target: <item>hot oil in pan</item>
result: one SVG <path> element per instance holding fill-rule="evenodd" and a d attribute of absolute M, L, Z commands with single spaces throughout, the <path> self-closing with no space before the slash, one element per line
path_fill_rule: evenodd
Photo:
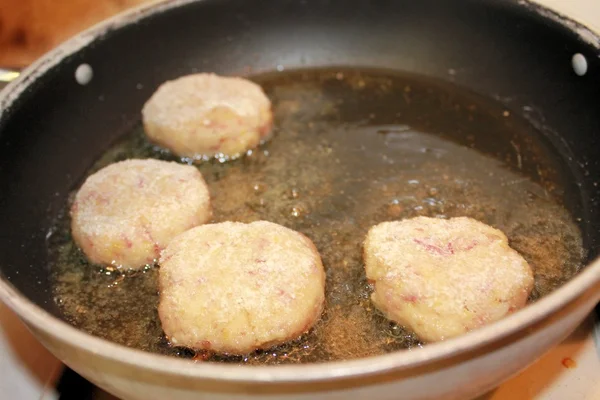
<path fill-rule="evenodd" d="M 272 99 L 276 117 L 274 139 L 242 158 L 228 163 L 208 162 L 199 166 L 211 189 L 215 222 L 230 220 L 247 222 L 264 219 L 301 231 L 313 240 L 321 254 L 327 273 L 327 302 L 323 318 L 311 332 L 293 343 L 241 357 L 196 355 L 196 359 L 253 364 L 320 362 L 369 356 L 421 345 L 415 336 L 383 318 L 369 302 L 370 289 L 364 275 L 361 244 L 369 227 L 380 222 L 423 215 L 437 217 L 470 216 L 505 231 L 514 249 L 519 250 L 535 269 L 536 285 L 531 301 L 548 293 L 577 273 L 584 257 L 580 232 L 566 209 L 560 205 L 566 174 L 554 153 L 543 142 L 534 129 L 499 106 L 446 85 L 406 76 L 374 71 L 311 70 L 254 76 Z M 89 265 L 71 241 L 66 210 L 49 247 L 56 262 L 52 265 L 55 297 L 69 322 L 88 332 L 121 344 L 153 352 L 184 357 L 194 357 L 193 351 L 168 347 L 157 314 L 157 266 L 138 273 L 119 273 Z M 148 157 L 174 159 L 171 155 L 154 148 L 145 140 L 141 126 L 108 151 L 89 172 L 123 159 Z"/>

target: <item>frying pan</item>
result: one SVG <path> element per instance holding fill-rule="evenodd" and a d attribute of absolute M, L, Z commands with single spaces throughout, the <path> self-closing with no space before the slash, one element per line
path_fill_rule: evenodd
<path fill-rule="evenodd" d="M 600 244 L 599 162 L 600 39 L 584 27 L 540 7 L 524 2 L 485 0 L 438 1 L 378 0 L 174 0 L 136 9 L 86 31 L 40 59 L 2 92 L 0 104 L 0 298 L 25 321 L 36 336 L 61 360 L 95 384 L 125 399 L 277 398 L 300 399 L 350 399 L 354 398 L 467 399 L 482 394 L 520 371 L 572 332 L 600 300 L 600 263 L 595 261 Z M 141 105 L 161 82 L 192 72 L 205 71 L 236 75 L 272 70 L 283 68 L 351 66 L 398 70 L 447 81 L 500 102 L 511 112 L 523 116 L 538 129 L 562 156 L 564 167 L 572 178 L 565 191 L 565 203 L 579 224 L 587 253 L 587 265 L 576 277 L 550 295 L 495 324 L 445 342 L 427 345 L 422 349 L 357 360 L 320 364 L 260 367 L 202 364 L 137 351 L 85 334 L 61 320 L 49 286 L 45 237 L 55 215 L 64 205 L 70 191 L 109 144 L 139 122 Z M 93 78 L 86 86 L 78 83 L 73 74 L 83 62 L 93 68 Z M 575 53 L 586 59 L 587 69 L 576 74 L 571 63 Z"/>

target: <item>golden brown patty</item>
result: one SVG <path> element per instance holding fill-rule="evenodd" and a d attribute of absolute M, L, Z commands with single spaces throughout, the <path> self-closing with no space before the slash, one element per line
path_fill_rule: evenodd
<path fill-rule="evenodd" d="M 225 77 L 202 73 L 182 77 L 162 84 L 144 106 L 142 112 L 145 131 L 150 140 L 169 149 L 179 156 L 198 159 L 211 157 L 220 154 L 232 157 L 238 156 L 255 147 L 270 135 L 272 122 L 271 103 L 259 85 L 245 79 L 234 77 Z"/>
<path fill-rule="evenodd" d="M 264 221 L 258 221 L 249 224 L 229 222 L 199 226 L 180 235 L 171 242 L 161 255 L 159 280 L 160 290 L 159 314 L 164 332 L 173 345 L 233 354 L 246 354 L 256 349 L 267 348 L 297 338 L 312 327 L 319 318 L 323 309 L 325 276 L 320 257 L 312 242 L 304 235 L 279 225 Z"/>
<path fill-rule="evenodd" d="M 177 163 L 147 159 L 145 160 L 128 160 L 112 164 L 89 176 L 76 195 L 71 211 L 72 222 L 71 227 L 74 240 L 93 263 L 114 265 L 127 268 L 139 268 L 152 263 L 158 258 L 162 249 L 177 235 L 210 219 L 211 213 L 209 193 L 201 173 L 194 167 Z"/>
<path fill-rule="evenodd" d="M 526 261 L 515 251 L 509 247 L 507 238 L 502 232 L 475 220 L 463 217 L 446 220 L 433 218 L 418 217 L 413 219 L 378 224 L 369 231 L 364 246 L 364 254 L 367 278 L 373 281 L 376 287 L 371 300 L 390 319 L 414 331 L 423 341 L 432 342 L 456 336 L 498 320 L 525 305 L 534 283 L 532 271 Z"/>

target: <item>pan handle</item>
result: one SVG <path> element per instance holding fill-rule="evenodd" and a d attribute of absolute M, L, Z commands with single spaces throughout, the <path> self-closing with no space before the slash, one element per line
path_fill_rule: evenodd
<path fill-rule="evenodd" d="M 9 83 L 17 78 L 20 74 L 20 72 L 16 70 L 12 69 L 0 68 L 0 90 L 4 88 Z"/>

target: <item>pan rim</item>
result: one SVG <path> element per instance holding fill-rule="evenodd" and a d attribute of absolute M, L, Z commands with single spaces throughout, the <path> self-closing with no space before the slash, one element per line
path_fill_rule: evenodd
<path fill-rule="evenodd" d="M 35 304 L 18 291 L 6 278 L 0 276 L 0 299 L 24 321 L 49 336 L 58 338 L 81 351 L 100 355 L 110 361 L 163 374 L 181 376 L 193 379 L 206 379 L 224 382 L 281 383 L 298 383 L 337 380 L 367 376 L 390 371 L 408 370 L 475 350 L 524 330 L 547 317 L 582 296 L 600 281 L 600 257 L 586 266 L 571 280 L 547 296 L 502 320 L 461 336 L 443 342 L 433 343 L 415 351 L 393 353 L 347 361 L 339 361 L 315 364 L 264 366 L 240 366 L 236 365 L 191 363 L 187 360 L 147 352 L 120 345 L 84 332 L 54 316 Z M 161 12 L 204 0 L 156 0 L 126 11 L 93 26 L 49 52 L 23 71 L 20 77 L 0 92 L 0 121 L 18 97 L 50 69 L 107 33 L 126 26 Z M 542 6 L 521 0 L 513 0 L 514 5 L 526 8 L 576 34 L 591 47 L 599 47 L 600 37 L 584 26 Z"/>
<path fill-rule="evenodd" d="M 186 359 L 181 359 L 170 356 L 155 354 L 127 347 L 86 333 L 52 315 L 29 300 L 3 279 L 0 280 L 0 299 L 25 322 L 48 335 L 67 343 L 81 351 L 100 355 L 110 361 L 154 372 L 191 378 L 242 383 L 294 383 L 328 381 L 362 377 L 393 371 L 406 371 L 473 351 L 512 335 L 523 331 L 558 311 L 566 305 L 578 299 L 600 282 L 600 257 L 587 266 L 573 279 L 547 296 L 519 311 L 499 321 L 463 335 L 441 342 L 433 343 L 414 351 L 402 351 L 352 360 L 309 364 L 256 366 L 206 363 L 193 363 Z"/>

